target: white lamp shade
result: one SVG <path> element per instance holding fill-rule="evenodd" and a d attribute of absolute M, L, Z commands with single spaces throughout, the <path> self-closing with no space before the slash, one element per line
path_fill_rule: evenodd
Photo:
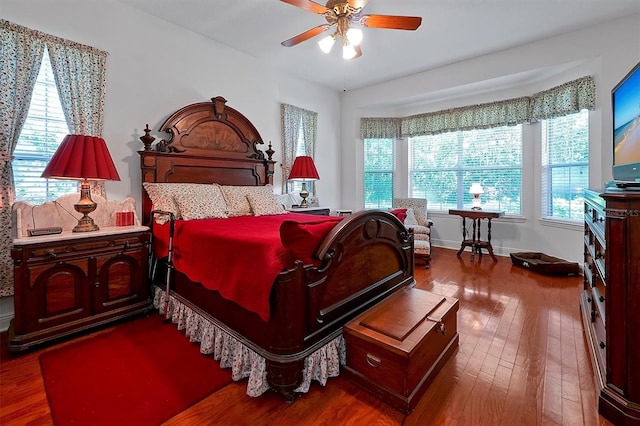
<path fill-rule="evenodd" d="M 354 47 L 348 44 L 343 46 L 343 59 L 353 59 L 356 55 L 357 53 Z"/>
<path fill-rule="evenodd" d="M 335 43 L 335 39 L 333 35 L 329 35 L 319 40 L 318 44 L 320 48 L 323 52 L 328 54 L 331 50 L 334 43 Z"/>
<path fill-rule="evenodd" d="M 485 192 L 480 184 L 481 183 L 473 183 L 468 193 L 476 195 L 477 194 L 482 194 Z"/>
<path fill-rule="evenodd" d="M 357 28 L 351 28 L 347 31 L 346 35 L 349 42 L 352 46 L 356 46 L 360 44 L 363 38 L 363 34 L 361 29 Z"/>

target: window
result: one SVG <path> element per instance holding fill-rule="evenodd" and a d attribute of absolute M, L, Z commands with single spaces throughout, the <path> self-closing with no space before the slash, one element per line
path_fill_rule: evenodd
<path fill-rule="evenodd" d="M 69 133 L 60 102 L 47 50 L 45 49 L 42 62 L 34 89 L 27 117 L 14 152 L 13 168 L 16 196 L 17 200 L 26 201 L 32 204 L 40 204 L 44 202 L 54 200 L 68 193 L 77 192 L 77 182 L 40 178 L 41 174 L 65 136 Z"/>
<path fill-rule="evenodd" d="M 409 195 L 413 197 L 428 198 L 430 209 L 445 210 L 452 208 L 470 208 L 473 196 L 468 192 L 472 183 L 478 182 L 483 186 L 482 205 L 487 208 L 504 210 L 508 214 L 521 214 L 522 151 L 522 125 L 452 132 L 414 137 L 409 139 Z"/>
<path fill-rule="evenodd" d="M 393 189 L 395 154 L 395 139 L 364 139 L 364 208 L 388 208 L 392 207 L 393 199 Z"/>
<path fill-rule="evenodd" d="M 542 217 L 547 218 L 574 221 L 582 221 L 584 204 L 583 199 L 583 189 L 588 186 L 588 158 L 589 144 L 588 109 L 576 113 L 542 121 Z"/>

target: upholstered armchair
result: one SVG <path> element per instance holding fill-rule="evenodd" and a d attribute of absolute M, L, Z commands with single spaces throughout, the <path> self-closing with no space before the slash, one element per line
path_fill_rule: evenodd
<path fill-rule="evenodd" d="M 427 269 L 430 267 L 431 253 L 431 228 L 434 224 L 427 216 L 427 200 L 424 198 L 394 198 L 394 208 L 399 209 L 407 209 L 404 221 L 405 227 L 409 229 L 413 229 L 414 235 L 414 258 L 423 260 Z"/>

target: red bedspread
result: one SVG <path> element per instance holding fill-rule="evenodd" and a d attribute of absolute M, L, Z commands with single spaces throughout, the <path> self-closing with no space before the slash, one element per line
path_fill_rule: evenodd
<path fill-rule="evenodd" d="M 223 219 L 181 220 L 176 221 L 173 244 L 173 263 L 175 268 L 183 273 L 192 281 L 201 283 L 207 288 L 218 291 L 222 296 L 259 315 L 263 320 L 268 321 L 270 317 L 270 295 L 272 286 L 278 274 L 293 264 L 294 258 L 291 247 L 284 247 L 280 237 L 280 227 L 284 221 L 293 221 L 310 225 L 331 221 L 335 224 L 342 218 L 290 213 L 281 215 L 232 217 Z M 154 253 L 159 258 L 166 257 L 168 250 L 168 240 L 169 224 L 161 225 L 154 224 Z M 312 247 L 317 247 L 330 228 L 326 228 L 322 233 L 315 232 L 309 237 L 315 239 Z M 307 237 L 305 244 L 310 245 Z"/>

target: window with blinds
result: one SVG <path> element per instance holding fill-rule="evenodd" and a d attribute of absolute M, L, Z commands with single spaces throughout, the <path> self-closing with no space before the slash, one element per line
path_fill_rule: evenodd
<path fill-rule="evenodd" d="M 33 92 L 27 117 L 14 152 L 13 168 L 16 199 L 34 204 L 40 204 L 47 201 L 51 201 L 68 193 L 77 192 L 77 182 L 40 178 L 41 174 L 65 136 L 69 133 L 60 102 L 47 50 L 45 49 L 42 62 Z"/>
<path fill-rule="evenodd" d="M 582 221 L 584 205 L 583 190 L 588 187 L 589 177 L 588 172 L 589 150 L 589 113 L 586 109 L 577 113 L 546 120 L 542 122 L 542 186 L 542 218 L 573 221 Z"/>
<path fill-rule="evenodd" d="M 483 208 L 504 210 L 506 214 L 521 215 L 522 164 L 522 125 L 484 129 L 479 129 L 413 137 L 409 139 L 409 195 L 413 197 L 428 198 L 429 209 L 446 211 L 451 208 L 470 208 L 473 196 L 469 192 L 472 183 L 479 182 L 485 191 L 481 198 Z"/>
<path fill-rule="evenodd" d="M 393 186 L 395 157 L 395 139 L 364 139 L 364 208 L 388 208 L 392 207 L 394 190 Z"/>

